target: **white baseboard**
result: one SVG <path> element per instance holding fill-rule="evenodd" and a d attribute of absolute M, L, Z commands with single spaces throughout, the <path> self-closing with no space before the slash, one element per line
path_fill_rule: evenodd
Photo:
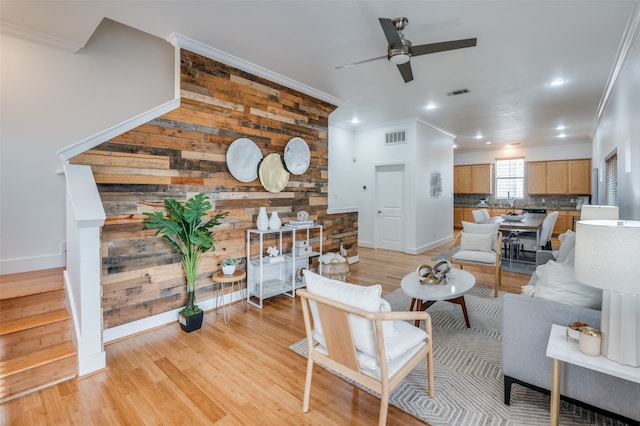
<path fill-rule="evenodd" d="M 103 343 L 107 343 L 155 328 L 169 324 L 178 322 L 179 311 L 183 308 L 179 308 L 166 312 L 129 323 L 103 330 Z M 217 308 L 215 296 L 198 302 L 197 305 L 206 312 Z M 241 300 L 242 291 L 238 291 L 224 296 L 224 302 L 228 303 Z"/>
<path fill-rule="evenodd" d="M 417 247 L 408 249 L 405 253 L 415 255 L 423 253 L 439 246 L 446 243 L 450 243 L 454 239 L 453 235 L 451 235 L 436 241 Z"/>
<path fill-rule="evenodd" d="M 57 253 L 48 255 L 22 258 L 1 260 L 0 263 L 0 274 L 10 274 L 33 271 L 40 270 L 57 268 L 65 266 L 65 257 L 63 253 Z"/>

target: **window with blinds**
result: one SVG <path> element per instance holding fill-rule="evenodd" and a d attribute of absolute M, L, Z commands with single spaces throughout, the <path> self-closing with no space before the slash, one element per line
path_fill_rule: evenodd
<path fill-rule="evenodd" d="M 496 184 L 495 199 L 505 199 L 509 198 L 520 199 L 524 197 L 524 158 L 512 158 L 510 159 L 496 159 L 495 166 Z"/>
<path fill-rule="evenodd" d="M 618 184 L 617 161 L 617 152 L 615 152 L 605 160 L 605 175 L 606 205 L 618 206 Z"/>

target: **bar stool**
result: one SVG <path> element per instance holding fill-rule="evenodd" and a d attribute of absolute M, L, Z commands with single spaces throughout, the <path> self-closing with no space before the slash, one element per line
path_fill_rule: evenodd
<path fill-rule="evenodd" d="M 234 291 L 234 287 L 237 283 L 238 288 L 241 292 L 241 299 L 243 307 L 243 311 L 246 312 L 246 286 L 242 288 L 241 283 L 246 277 L 246 271 L 236 269 L 233 274 L 226 275 L 222 273 L 222 271 L 215 272 L 212 277 L 214 284 L 220 284 L 216 291 L 215 297 L 216 301 L 216 314 L 218 314 L 217 309 L 222 301 L 223 317 L 225 324 L 229 323 L 231 312 L 227 310 L 226 304 L 224 302 L 224 286 L 231 287 L 231 291 L 229 299 L 229 306 L 231 303 L 231 296 Z"/>

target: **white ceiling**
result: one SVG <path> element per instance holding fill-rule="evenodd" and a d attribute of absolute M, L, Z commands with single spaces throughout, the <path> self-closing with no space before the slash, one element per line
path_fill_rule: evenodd
<path fill-rule="evenodd" d="M 627 23 L 638 7 L 639 0 L 495 1 L 331 1 L 327 0 L 287 1 L 92 1 L 1 1 L 0 19 L 6 23 L 84 45 L 102 19 L 106 17 L 162 38 L 177 33 L 215 48 L 342 100 L 342 104 L 331 116 L 331 123 L 347 128 L 365 128 L 400 120 L 417 118 L 456 135 L 459 149 L 493 149 L 505 143 L 520 143 L 521 147 L 589 140 L 597 110 L 611 72 Z M 415 45 L 477 36 L 477 47 L 415 57 L 411 61 L 415 80 L 405 85 L 396 67 L 385 59 L 341 69 L 336 66 L 386 54 L 386 41 L 378 17 L 392 18 L 405 15 L 410 21 L 403 34 Z M 567 83 L 560 88 L 547 85 L 554 78 L 564 78 Z M 471 93 L 459 96 L 446 96 L 449 91 L 467 88 Z M 566 126 L 564 139 L 558 138 L 560 124 Z M 425 110 L 426 103 L 434 103 L 437 109 Z M 361 121 L 357 126 L 350 123 L 354 115 Z"/>

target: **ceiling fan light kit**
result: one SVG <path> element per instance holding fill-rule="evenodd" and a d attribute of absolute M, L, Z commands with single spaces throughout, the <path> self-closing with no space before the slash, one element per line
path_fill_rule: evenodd
<path fill-rule="evenodd" d="M 409 22 L 406 17 L 398 17 L 393 19 L 385 18 L 378 18 L 388 43 L 387 56 L 388 61 L 396 65 L 405 83 L 407 83 L 413 80 L 413 75 L 410 63 L 411 58 L 417 56 L 451 50 L 476 46 L 477 39 L 475 38 L 456 40 L 413 46 L 410 40 L 405 38 L 402 31 Z M 383 56 L 360 61 L 336 67 L 336 69 L 344 68 L 369 62 L 385 58 Z"/>

